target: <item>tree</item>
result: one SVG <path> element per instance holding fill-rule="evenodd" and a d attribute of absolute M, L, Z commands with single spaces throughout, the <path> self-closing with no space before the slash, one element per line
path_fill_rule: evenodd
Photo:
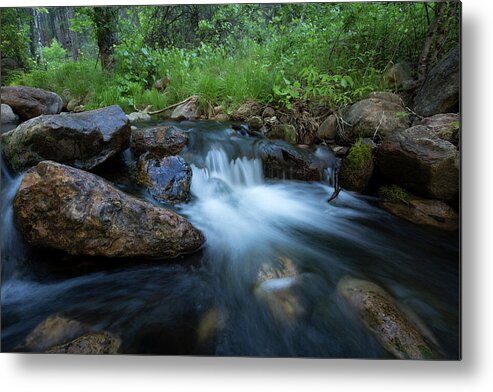
<path fill-rule="evenodd" d="M 105 71 L 111 71 L 114 67 L 114 61 L 113 57 L 114 51 L 114 47 L 117 43 L 118 7 L 93 7 L 92 20 L 95 28 L 97 43 L 99 50 L 99 58 L 101 62 L 102 69 Z"/>

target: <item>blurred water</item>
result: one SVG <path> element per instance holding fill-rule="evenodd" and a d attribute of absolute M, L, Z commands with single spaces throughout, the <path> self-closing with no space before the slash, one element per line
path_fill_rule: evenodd
<path fill-rule="evenodd" d="M 420 316 L 436 336 L 447 358 L 457 358 L 459 351 L 459 263 L 458 234 L 443 233 L 415 226 L 397 219 L 375 206 L 373 200 L 343 191 L 330 205 L 326 201 L 333 189 L 328 183 L 272 180 L 264 178 L 257 146 L 264 141 L 233 130 L 229 124 L 206 122 L 183 122 L 177 125 L 190 134 L 190 144 L 182 154 L 193 165 L 192 202 L 174 207 L 206 235 L 206 246 L 200 254 L 169 261 L 105 261 L 81 257 L 71 258 L 57 253 L 29 249 L 16 234 L 13 226 L 11 202 L 22 176 L 3 176 L 2 207 L 2 351 L 13 351 L 35 325 L 53 313 L 59 313 L 121 335 L 125 353 L 385 358 L 389 356 L 340 300 L 335 290 L 338 279 L 347 274 L 377 282 Z M 151 200 L 148 194 L 118 175 L 135 166 L 135 159 L 128 150 L 119 161 L 99 172 L 122 189 Z M 288 260 L 294 275 L 261 284 L 259 278 L 268 266 L 278 267 Z M 319 150 L 318 155 L 326 160 L 329 174 L 335 163 L 334 157 Z"/>

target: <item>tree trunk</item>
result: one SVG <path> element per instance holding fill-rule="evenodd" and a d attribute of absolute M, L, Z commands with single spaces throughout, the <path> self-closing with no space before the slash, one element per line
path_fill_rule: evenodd
<path fill-rule="evenodd" d="M 113 55 L 114 49 L 113 45 L 117 43 L 117 36 L 116 29 L 118 17 L 118 7 L 94 7 L 93 21 L 96 29 L 97 42 L 99 50 L 99 56 L 102 68 L 105 71 L 111 71 L 114 67 Z"/>
<path fill-rule="evenodd" d="M 38 40 L 37 41 L 38 45 L 39 57 L 39 63 L 44 67 L 45 67 L 45 63 L 43 53 L 42 37 L 41 33 L 40 22 L 40 17 L 39 12 L 35 9 L 37 8 L 33 8 L 33 13 L 35 26 Z"/>

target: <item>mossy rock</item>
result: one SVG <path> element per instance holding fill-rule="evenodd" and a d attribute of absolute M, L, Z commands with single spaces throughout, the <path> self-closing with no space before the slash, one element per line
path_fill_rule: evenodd
<path fill-rule="evenodd" d="M 283 140 L 291 144 L 296 144 L 297 137 L 296 130 L 293 125 L 285 124 L 278 124 L 273 126 L 272 130 L 268 133 L 268 139 Z"/>
<path fill-rule="evenodd" d="M 373 173 L 374 165 L 371 148 L 368 144 L 365 144 L 360 138 L 351 148 L 347 156 L 343 161 L 340 173 L 340 185 L 347 190 L 360 192 L 366 189 Z"/>

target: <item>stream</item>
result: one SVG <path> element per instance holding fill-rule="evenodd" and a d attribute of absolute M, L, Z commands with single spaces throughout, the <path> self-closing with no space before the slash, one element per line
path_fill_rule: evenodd
<path fill-rule="evenodd" d="M 12 202 L 23 175 L 11 173 L 2 161 L 2 352 L 15 351 L 34 327 L 48 317 L 57 313 L 121 336 L 123 353 L 240 356 L 391 358 L 337 294 L 336 285 L 343 276 L 349 275 L 378 283 L 421 318 L 436 337 L 447 359 L 459 358 L 460 322 L 459 234 L 417 226 L 394 217 L 378 207 L 375 199 L 343 191 L 330 204 L 326 202 L 334 189 L 325 182 L 265 179 L 258 153 L 262 139 L 250 136 L 244 130 L 234 131 L 229 123 L 197 122 L 172 123 L 189 134 L 190 144 L 181 154 L 192 166 L 192 201 L 172 207 L 204 233 L 207 243 L 200 252 L 170 260 L 110 260 L 98 258 L 69 256 L 56 251 L 35 249 L 25 243 L 14 226 Z M 260 270 L 287 261 L 297 273 L 296 285 L 293 277 L 274 280 L 272 284 L 287 287 L 287 312 L 279 313 L 257 290 Z M 135 166 L 135 157 L 128 151 L 94 171 L 120 189 L 159 205 L 146 190 L 132 182 L 129 174 Z M 140 126 L 170 124 L 164 121 Z"/>

